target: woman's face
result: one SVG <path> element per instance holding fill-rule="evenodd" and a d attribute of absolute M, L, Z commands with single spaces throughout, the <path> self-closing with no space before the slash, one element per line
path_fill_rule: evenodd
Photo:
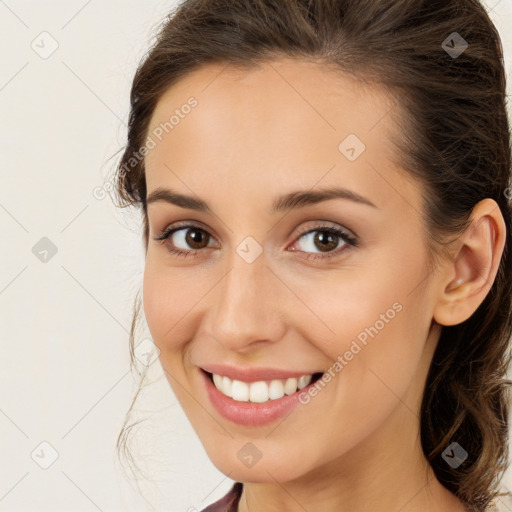
<path fill-rule="evenodd" d="M 282 59 L 249 71 L 218 65 L 203 66 L 170 88 L 159 102 L 150 123 L 146 167 L 148 210 L 149 234 L 143 288 L 144 312 L 168 380 L 213 463 L 232 479 L 257 482 L 288 481 L 310 473 L 367 465 L 401 460 L 400 447 L 406 446 L 408 460 L 415 460 L 413 446 L 419 446 L 418 415 L 425 378 L 440 330 L 433 320 L 435 276 L 428 273 L 419 185 L 395 165 L 390 139 L 397 107 L 382 89 L 365 87 L 350 77 L 324 69 L 311 62 Z M 295 392 L 303 383 L 288 379 L 323 372 L 328 376 Z M 223 393 L 215 388 L 203 369 L 222 376 Z M 162 241 L 155 240 L 168 227 L 177 230 Z M 332 189 L 346 189 L 340 196 L 327 192 Z M 167 189 L 172 192 L 155 195 L 156 189 Z M 171 201 L 179 194 L 191 199 Z"/>

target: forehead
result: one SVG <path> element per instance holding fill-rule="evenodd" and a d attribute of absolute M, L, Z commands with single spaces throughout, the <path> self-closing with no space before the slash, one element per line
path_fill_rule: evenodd
<path fill-rule="evenodd" d="M 363 82 L 348 74 L 321 63 L 305 60 L 283 58 L 272 61 L 264 62 L 250 68 L 239 68 L 222 63 L 206 64 L 187 74 L 165 92 L 157 104 L 149 126 L 150 131 L 169 120 L 171 114 L 193 96 L 199 101 L 194 113 L 200 112 L 202 118 L 217 119 L 216 128 L 234 128 L 227 123 L 234 121 L 239 129 L 253 129 L 263 126 L 267 129 L 275 127 L 281 136 L 295 128 L 295 121 L 310 122 L 304 129 L 309 132 L 338 132 L 337 137 L 350 130 L 363 135 L 380 125 L 380 132 L 390 127 L 390 118 L 384 119 L 396 102 L 382 86 Z"/>
<path fill-rule="evenodd" d="M 311 188 L 321 178 L 323 186 L 342 182 L 362 193 L 361 185 L 370 196 L 382 191 L 383 177 L 378 174 L 394 167 L 395 154 L 390 142 L 390 135 L 397 130 L 394 121 L 398 107 L 395 100 L 384 88 L 362 82 L 349 75 L 310 61 L 283 59 L 265 63 L 250 69 L 241 69 L 222 63 L 204 65 L 184 77 L 166 91 L 157 104 L 149 125 L 148 134 L 157 142 L 146 158 L 146 175 L 148 191 L 165 182 L 178 182 L 168 169 L 186 177 L 191 188 L 205 190 L 209 185 L 228 188 L 239 185 L 255 191 L 266 181 L 265 186 L 281 190 L 291 183 Z M 349 159 L 351 146 L 361 155 L 355 160 Z M 189 107 L 192 97 L 196 103 L 193 109 Z"/>

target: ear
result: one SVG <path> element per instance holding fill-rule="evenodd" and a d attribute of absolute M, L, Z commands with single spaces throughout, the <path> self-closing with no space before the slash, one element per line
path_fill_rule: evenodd
<path fill-rule="evenodd" d="M 471 216 L 471 223 L 465 232 L 461 235 L 456 243 L 456 251 L 444 269 L 439 285 L 438 299 L 434 309 L 434 319 L 438 324 L 447 326 L 461 323 L 470 317 L 484 300 L 491 288 L 498 270 L 505 243 L 506 227 L 500 208 L 494 200 L 487 198 L 478 203 L 473 209 Z"/>

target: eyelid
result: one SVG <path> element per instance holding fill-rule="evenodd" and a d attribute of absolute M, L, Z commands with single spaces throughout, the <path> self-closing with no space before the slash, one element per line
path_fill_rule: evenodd
<path fill-rule="evenodd" d="M 159 241 L 166 238 L 172 233 L 181 229 L 195 227 L 205 231 L 213 238 L 216 238 L 210 234 L 210 230 L 205 225 L 198 221 L 186 221 L 178 221 L 165 226 L 163 229 L 159 230 L 154 240 Z"/>
<path fill-rule="evenodd" d="M 339 257 L 346 251 L 360 246 L 360 242 L 359 237 L 349 230 L 338 224 L 333 225 L 329 225 L 330 221 L 319 221 L 325 223 L 325 224 L 313 226 L 308 228 L 302 228 L 292 243 L 293 246 L 305 235 L 316 232 L 330 232 L 343 241 L 343 246 L 327 253 L 309 253 L 305 251 L 301 251 L 307 255 L 302 257 L 307 260 L 314 260 L 325 261 L 331 258 Z"/>
<path fill-rule="evenodd" d="M 297 235 L 298 236 L 314 231 L 321 231 L 322 229 L 331 228 L 342 231 L 347 235 L 355 239 L 359 238 L 350 230 L 341 225 L 327 220 L 319 219 L 314 221 L 318 224 L 307 227 L 299 227 Z M 321 223 L 320 226 L 318 223 Z"/>
<path fill-rule="evenodd" d="M 338 256 L 347 249 L 359 246 L 359 237 L 343 226 L 327 220 L 318 219 L 310 222 L 316 222 L 316 225 L 300 227 L 297 234 L 294 238 L 292 245 L 298 242 L 304 235 L 317 231 L 331 231 L 344 242 L 344 248 L 328 252 L 322 255 L 322 253 L 305 253 L 304 259 L 312 259 L 325 260 L 329 258 Z M 161 230 L 158 236 L 153 239 L 163 245 L 167 239 L 176 232 L 188 228 L 197 228 L 207 233 L 210 238 L 216 241 L 216 237 L 210 233 L 209 228 L 204 227 L 202 223 L 198 221 L 183 221 L 178 221 L 167 226 Z M 170 253 L 192 255 L 194 257 L 196 253 L 201 252 L 207 248 L 199 249 L 174 249 L 166 248 Z"/>
<path fill-rule="evenodd" d="M 214 237 L 206 226 L 199 221 L 178 221 L 165 226 L 153 240 L 161 240 L 166 234 L 167 236 L 172 232 L 179 230 L 180 228 L 193 227 L 197 227 L 207 232 L 210 236 Z M 313 231 L 324 229 L 330 227 L 341 230 L 349 236 L 356 240 L 359 238 L 352 231 L 331 221 L 320 219 L 309 222 L 325 223 L 320 225 L 314 225 L 307 227 L 299 227 L 296 237 L 300 236 Z"/>

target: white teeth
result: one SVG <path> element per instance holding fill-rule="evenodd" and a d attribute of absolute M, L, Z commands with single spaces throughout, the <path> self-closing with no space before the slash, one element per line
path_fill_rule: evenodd
<path fill-rule="evenodd" d="M 278 380 L 274 380 L 270 382 L 270 386 L 268 388 L 268 395 L 270 399 L 278 399 L 283 397 L 285 393 L 284 392 L 284 386 L 282 381 Z"/>
<path fill-rule="evenodd" d="M 219 389 L 223 386 L 222 385 L 223 377 L 217 374 L 212 374 L 214 383 L 218 390 Z"/>
<path fill-rule="evenodd" d="M 288 378 L 284 386 L 284 392 L 288 395 L 295 393 L 297 390 L 297 379 L 295 378 Z"/>
<path fill-rule="evenodd" d="M 222 376 L 222 388 L 227 397 L 232 397 L 232 382 L 229 378 L 224 376 L 223 378 Z"/>
<path fill-rule="evenodd" d="M 312 375 L 304 375 L 299 378 L 290 378 L 282 380 L 260 381 L 249 383 L 237 380 L 232 380 L 225 376 L 213 374 L 213 380 L 215 387 L 225 395 L 232 398 L 237 401 L 261 403 L 282 398 L 285 394 L 290 395 L 307 386 L 312 381 Z"/>
<path fill-rule="evenodd" d="M 249 386 L 244 382 L 236 380 L 232 381 L 231 395 L 233 400 L 240 401 L 249 401 Z M 226 378 L 228 377 L 224 377 L 224 382 Z"/>
<path fill-rule="evenodd" d="M 305 376 L 301 376 L 299 379 L 298 384 L 298 388 L 301 389 L 305 387 L 311 382 L 312 377 L 311 375 L 307 375 Z"/>
<path fill-rule="evenodd" d="M 261 381 L 251 383 L 248 387 L 249 389 L 249 397 L 251 402 L 255 402 L 260 403 L 268 401 L 269 395 L 269 388 L 266 383 Z"/>

